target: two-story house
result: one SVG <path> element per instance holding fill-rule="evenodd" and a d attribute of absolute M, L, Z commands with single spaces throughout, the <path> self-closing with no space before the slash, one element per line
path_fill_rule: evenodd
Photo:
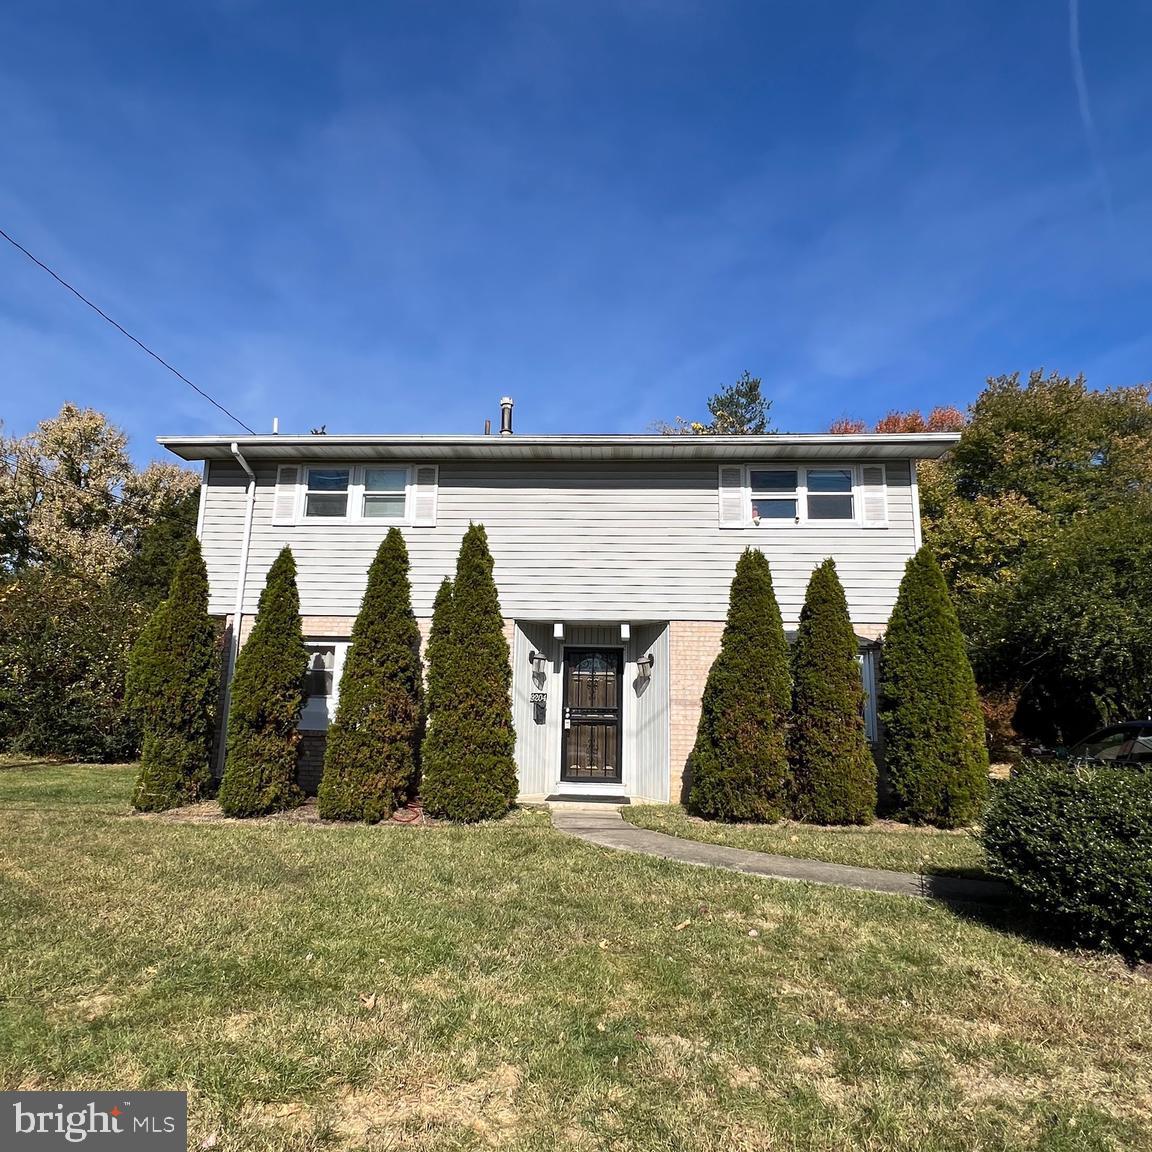
<path fill-rule="evenodd" d="M 486 525 L 513 663 L 513 704 L 521 798 L 594 795 L 663 801 L 679 799 L 684 766 L 693 744 L 705 678 L 719 647 L 736 560 L 747 546 L 768 555 L 786 628 L 796 627 L 809 574 L 827 555 L 835 558 L 861 645 L 866 687 L 870 688 L 869 731 L 876 734 L 871 649 L 886 627 L 906 561 L 920 544 L 916 459 L 936 458 L 956 442 L 956 434 L 705 436 L 615 435 L 512 435 L 508 401 L 502 434 L 477 436 L 313 435 L 162 437 L 159 442 L 184 460 L 204 462 L 198 529 L 210 578 L 212 612 L 239 624 L 239 640 L 249 631 L 268 567 L 286 543 L 297 559 L 304 632 L 312 652 L 308 700 L 302 721 L 301 782 L 312 791 L 318 784 L 325 730 L 336 709 L 341 671 L 372 558 L 389 525 L 401 526 L 410 553 L 414 611 L 426 637 L 437 587 L 453 571 L 461 538 L 471 520 Z"/>

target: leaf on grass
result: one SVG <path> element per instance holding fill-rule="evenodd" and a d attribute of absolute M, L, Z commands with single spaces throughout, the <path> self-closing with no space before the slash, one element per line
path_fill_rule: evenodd
<path fill-rule="evenodd" d="M 690 919 L 687 919 L 674 926 L 673 931 L 681 931 L 691 923 Z"/>
<path fill-rule="evenodd" d="M 371 1011 L 376 1007 L 377 1000 L 377 996 L 374 992 L 366 995 L 362 994 L 359 998 L 361 1003 L 366 1010 Z"/>
<path fill-rule="evenodd" d="M 218 1132 L 212 1132 L 199 1143 L 198 1148 L 201 1152 L 205 1152 L 216 1147 L 218 1143 Z"/>

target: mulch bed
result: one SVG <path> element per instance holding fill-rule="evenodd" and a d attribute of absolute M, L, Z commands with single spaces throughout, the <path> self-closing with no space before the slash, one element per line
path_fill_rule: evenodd
<path fill-rule="evenodd" d="M 160 813 L 142 813 L 137 815 L 142 818 L 171 822 L 201 824 L 212 823 L 240 823 L 317 825 L 335 827 L 349 827 L 348 822 L 323 820 L 319 816 L 316 797 L 309 797 L 304 804 L 296 808 L 260 817 L 246 818 L 232 818 L 224 815 L 218 802 L 214 800 L 183 806 Z M 420 801 L 416 800 L 407 806 L 396 811 L 388 821 L 382 821 L 379 826 L 435 826 L 443 822 L 427 816 Z"/>

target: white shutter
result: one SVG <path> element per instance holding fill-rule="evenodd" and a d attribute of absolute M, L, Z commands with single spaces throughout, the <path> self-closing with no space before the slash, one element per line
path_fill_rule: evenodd
<path fill-rule="evenodd" d="M 744 484 L 744 471 L 742 465 L 721 465 L 718 470 L 719 474 L 718 490 L 719 524 L 720 528 L 742 528 L 746 525 L 748 518 L 746 514 Z"/>
<path fill-rule="evenodd" d="M 298 481 L 300 470 L 299 466 L 279 466 L 278 470 L 273 512 L 273 524 L 291 524 L 295 522 Z"/>
<path fill-rule="evenodd" d="M 888 526 L 886 471 L 883 464 L 861 466 L 861 483 L 860 498 L 862 507 L 861 520 L 864 528 L 884 528 Z"/>
<path fill-rule="evenodd" d="M 414 467 L 412 517 L 412 524 L 418 526 L 436 526 L 438 488 L 438 465 L 422 465 Z"/>

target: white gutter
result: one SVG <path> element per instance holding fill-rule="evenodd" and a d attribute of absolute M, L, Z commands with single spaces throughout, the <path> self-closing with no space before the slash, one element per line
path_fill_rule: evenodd
<path fill-rule="evenodd" d="M 246 509 L 238 567 L 236 591 L 232 616 L 232 631 L 223 702 L 223 714 L 220 729 L 220 746 L 218 752 L 219 771 L 222 777 L 226 756 L 227 732 L 233 679 L 240 646 L 240 635 L 256 493 L 256 475 L 240 451 L 238 442 L 232 441 L 230 447 L 231 453 L 249 478 L 246 491 Z"/>

